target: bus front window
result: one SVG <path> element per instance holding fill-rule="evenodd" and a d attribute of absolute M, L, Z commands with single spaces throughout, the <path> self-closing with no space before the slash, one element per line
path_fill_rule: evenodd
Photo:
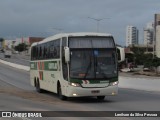
<path fill-rule="evenodd" d="M 71 55 L 70 72 L 70 77 L 72 78 L 89 79 L 105 79 L 113 77 L 117 75 L 115 52 L 115 50 L 111 49 L 71 49 Z"/>

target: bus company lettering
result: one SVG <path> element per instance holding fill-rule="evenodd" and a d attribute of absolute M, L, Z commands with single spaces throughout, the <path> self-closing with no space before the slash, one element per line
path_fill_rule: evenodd
<path fill-rule="evenodd" d="M 49 70 L 57 70 L 58 68 L 58 67 L 57 63 L 49 63 L 48 66 Z"/>
<path fill-rule="evenodd" d="M 32 68 L 30 69 L 34 69 L 35 67 L 34 63 L 32 63 L 30 67 Z"/>

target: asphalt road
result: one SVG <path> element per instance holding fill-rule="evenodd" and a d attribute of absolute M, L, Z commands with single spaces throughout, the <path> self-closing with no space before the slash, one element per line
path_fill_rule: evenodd
<path fill-rule="evenodd" d="M 58 99 L 57 95 L 54 94 L 49 92 L 46 92 L 42 94 L 36 93 L 34 89 L 30 84 L 29 77 L 29 73 L 25 71 L 21 70 L 17 70 L 17 69 L 0 64 L 0 110 L 3 111 L 12 111 L 10 110 L 17 111 L 160 111 L 160 106 L 159 102 L 160 98 L 160 93 L 158 92 L 150 92 L 137 90 L 129 89 L 119 89 L 119 95 L 117 96 L 107 96 L 104 101 L 100 102 L 95 98 L 94 97 L 90 98 L 75 98 L 70 99 L 67 101 L 62 101 Z M 134 118 L 117 118 L 117 119 L 118 120 L 132 119 L 136 119 Z M 115 120 L 116 118 L 107 118 L 107 119 L 111 119 Z M 89 118 L 93 120 L 98 118 Z M 139 119 L 143 120 L 143 117 Z M 100 118 L 102 119 L 106 119 L 106 118 Z M 146 118 L 150 120 L 151 118 Z M 152 118 L 154 119 L 159 119 L 157 118 Z M 57 118 L 60 119 L 64 119 L 62 118 Z M 75 118 L 78 119 L 82 119 L 80 118 Z M 50 119 L 52 118 L 47 118 Z M 66 118 L 69 119 L 71 118 Z"/>
<path fill-rule="evenodd" d="M 29 66 L 29 56 L 18 54 L 13 54 L 12 53 L 11 58 L 6 58 L 4 57 L 4 53 L 0 53 L 0 59 L 10 62 L 23 65 L 28 66 Z"/>

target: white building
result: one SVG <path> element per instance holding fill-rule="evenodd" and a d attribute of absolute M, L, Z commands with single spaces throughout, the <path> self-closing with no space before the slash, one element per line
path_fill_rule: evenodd
<path fill-rule="evenodd" d="M 155 44 L 156 51 L 156 55 L 159 59 L 160 57 L 160 26 L 159 24 L 156 28 L 156 46 Z"/>
<path fill-rule="evenodd" d="M 132 26 L 127 26 L 126 31 L 126 47 L 133 44 L 138 44 L 138 31 L 136 27 Z"/>
<path fill-rule="evenodd" d="M 5 46 L 5 48 L 13 49 L 12 48 L 15 42 L 15 40 L 5 40 L 4 44 Z"/>
<path fill-rule="evenodd" d="M 144 45 L 146 45 L 153 44 L 154 37 L 153 39 L 154 31 L 154 26 L 153 22 L 151 22 L 147 24 L 146 28 L 144 28 Z"/>

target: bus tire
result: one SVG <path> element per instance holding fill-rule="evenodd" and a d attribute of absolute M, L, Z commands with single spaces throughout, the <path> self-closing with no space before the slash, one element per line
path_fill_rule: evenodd
<path fill-rule="evenodd" d="M 67 100 L 67 97 L 63 95 L 62 96 L 62 91 L 60 83 L 58 82 L 57 90 L 58 96 L 61 100 Z"/>
<path fill-rule="evenodd" d="M 38 93 L 42 93 L 42 89 L 40 87 L 39 80 L 37 80 L 36 83 L 35 88 L 36 86 L 36 90 Z"/>
<path fill-rule="evenodd" d="M 97 99 L 101 101 L 104 100 L 105 96 L 97 96 Z"/>

